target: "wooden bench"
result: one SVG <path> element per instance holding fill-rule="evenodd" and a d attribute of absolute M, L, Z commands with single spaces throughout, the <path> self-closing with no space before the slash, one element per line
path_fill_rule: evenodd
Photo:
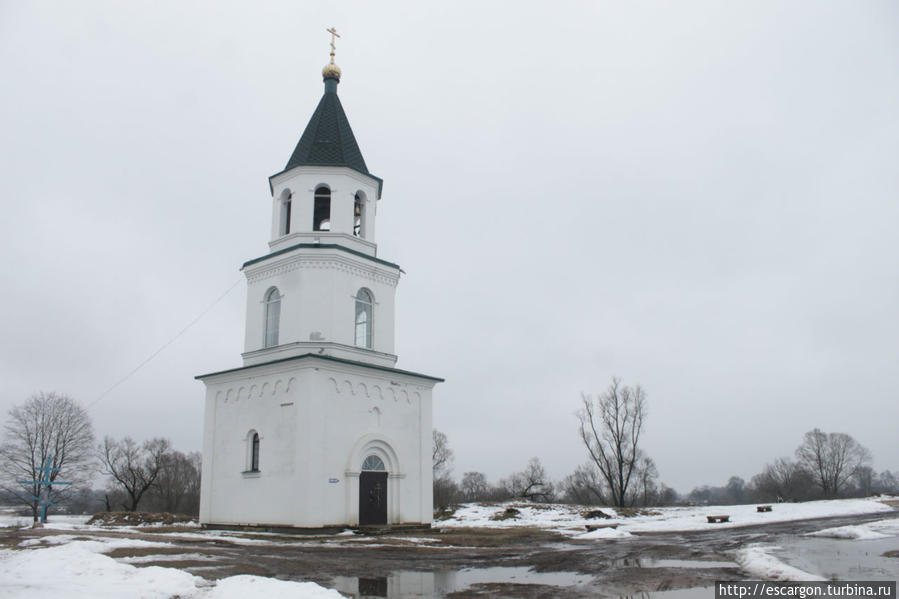
<path fill-rule="evenodd" d="M 729 522 L 729 515 L 717 515 L 713 516 L 707 516 L 708 523 L 718 523 Z"/>
<path fill-rule="evenodd" d="M 590 532 L 600 529 L 608 528 L 615 529 L 618 527 L 619 523 L 607 523 L 603 524 L 589 524 L 585 525 L 587 531 Z"/>
<path fill-rule="evenodd" d="M 761 506 L 757 506 L 757 512 L 771 512 L 772 510 L 772 506 L 770 505 L 759 505 Z"/>

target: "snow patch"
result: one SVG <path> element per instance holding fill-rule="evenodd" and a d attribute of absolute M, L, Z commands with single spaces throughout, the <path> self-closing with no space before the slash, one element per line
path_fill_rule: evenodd
<path fill-rule="evenodd" d="M 0 595 L 4 598 L 29 597 L 33 599 L 49 599 L 60 597 L 75 599 L 110 599 L 122 597 L 139 597 L 143 599 L 167 599 L 176 595 L 186 596 L 197 592 L 197 585 L 202 579 L 176 569 L 153 567 L 139 568 L 117 562 L 113 559 L 97 552 L 101 544 L 91 541 L 76 541 L 68 544 L 41 549 L 17 551 L 5 550 L 0 553 L 0 577 L 4 582 Z"/>
<path fill-rule="evenodd" d="M 248 575 L 239 575 L 220 580 L 214 588 L 199 596 L 205 599 L 248 599 L 253 598 L 276 599 L 344 599 L 343 595 L 332 589 L 327 589 L 311 582 L 299 582 L 287 581 Z"/>
<path fill-rule="evenodd" d="M 899 519 L 892 519 L 890 520 L 884 520 L 858 525 L 852 525 L 830 528 L 806 534 L 806 536 L 854 540 L 871 540 L 899 536 Z"/>
<path fill-rule="evenodd" d="M 50 521 L 44 525 L 45 528 L 58 529 L 74 529 L 83 526 L 92 517 L 89 515 L 61 515 L 51 514 L 49 517 Z M 21 516 L 6 514 L 0 514 L 0 527 L 8 527 L 29 528 L 32 526 L 33 520 L 31 516 Z"/>
<path fill-rule="evenodd" d="M 187 599 L 338 599 L 342 595 L 310 582 L 303 583 L 270 579 L 253 576 L 239 576 L 222 579 L 213 586 L 207 580 L 178 569 L 155 566 L 138 567 L 115 560 L 101 553 L 115 547 L 128 546 L 166 545 L 114 538 L 110 543 L 95 541 L 75 541 L 57 546 L 26 550 L 0 550 L 0 599 L 27 597 L 31 599 L 55 599 L 59 597 L 70 599 L 117 599 L 123 597 L 146 599 L 168 599 L 175 596 Z"/>
<path fill-rule="evenodd" d="M 766 580 L 789 581 L 823 581 L 827 579 L 788 565 L 769 553 L 780 548 L 775 546 L 765 545 L 756 545 L 735 551 L 735 560 L 739 566 L 751 576 Z"/>
<path fill-rule="evenodd" d="M 614 528 L 607 527 L 605 528 L 599 528 L 593 531 L 573 536 L 577 539 L 616 539 L 633 537 L 633 535 L 625 531 Z"/>

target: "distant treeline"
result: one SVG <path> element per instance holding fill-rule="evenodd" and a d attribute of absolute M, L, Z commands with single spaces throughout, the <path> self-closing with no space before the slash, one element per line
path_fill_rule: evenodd
<path fill-rule="evenodd" d="M 747 482 L 739 476 L 731 476 L 723 486 L 700 486 L 683 495 L 659 481 L 653 462 L 647 458 L 633 470 L 631 487 L 627 495 L 627 506 L 645 506 L 687 504 L 733 504 L 759 502 L 798 501 L 844 497 L 863 497 L 880 494 L 899 494 L 899 472 L 884 471 L 876 472 L 871 467 L 871 453 L 849 435 L 842 433 L 826 433 L 816 429 L 807 432 L 793 457 L 782 457 L 767 465 Z M 442 453 L 448 455 L 435 471 L 434 482 L 435 508 L 461 502 L 528 500 L 593 505 L 610 505 L 601 488 L 605 483 L 597 470 L 586 463 L 559 482 L 548 480 L 538 458 L 532 458 L 525 469 L 492 483 L 481 472 L 465 472 L 458 482 L 451 474 L 452 453 L 444 434 L 437 432 L 435 436 L 435 447 L 443 445 Z"/>

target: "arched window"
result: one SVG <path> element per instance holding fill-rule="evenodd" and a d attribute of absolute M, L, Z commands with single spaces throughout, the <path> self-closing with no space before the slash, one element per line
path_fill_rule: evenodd
<path fill-rule="evenodd" d="M 379 457 L 375 455 L 370 455 L 365 458 L 362 464 L 361 470 L 366 471 L 380 471 L 382 472 L 386 470 L 383 460 Z"/>
<path fill-rule="evenodd" d="M 364 197 L 360 192 L 355 193 L 354 210 L 354 224 L 353 235 L 361 238 L 364 237 L 365 209 L 365 204 Z"/>
<path fill-rule="evenodd" d="M 331 191 L 327 187 L 321 186 L 315 190 L 314 201 L 313 231 L 330 231 Z"/>
<path fill-rule="evenodd" d="M 291 208 L 292 206 L 292 192 L 288 189 L 284 189 L 281 194 L 280 235 L 286 235 L 290 233 Z"/>
<path fill-rule="evenodd" d="M 265 306 L 264 339 L 264 348 L 274 347 L 278 345 L 279 341 L 280 308 L 281 298 L 277 288 L 272 287 L 267 293 L 264 300 Z"/>
<path fill-rule="evenodd" d="M 251 440 L 250 463 L 249 471 L 254 472 L 259 472 L 259 460 L 260 438 L 258 432 L 253 432 Z"/>
<path fill-rule="evenodd" d="M 355 300 L 355 345 L 370 349 L 372 348 L 372 331 L 373 301 L 371 293 L 367 290 L 363 288 L 358 291 Z"/>

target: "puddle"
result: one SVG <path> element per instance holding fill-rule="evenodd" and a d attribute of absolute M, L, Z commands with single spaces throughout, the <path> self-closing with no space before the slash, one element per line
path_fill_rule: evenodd
<path fill-rule="evenodd" d="M 830 579 L 849 580 L 894 580 L 899 578 L 899 559 L 895 558 L 881 557 L 885 552 L 899 550 L 899 537 L 871 540 L 851 540 L 789 536 L 779 538 L 773 543 L 781 548 L 772 552 L 777 558 L 795 568 Z"/>
<path fill-rule="evenodd" d="M 219 559 L 218 557 L 205 554 L 195 553 L 168 553 L 166 554 L 150 554 L 146 555 L 117 558 L 117 561 L 133 564 L 138 564 L 171 561 L 187 562 L 210 561 L 215 561 Z"/>
<path fill-rule="evenodd" d="M 662 591 L 657 591 L 638 593 L 632 595 L 620 596 L 619 599 L 708 599 L 714 596 L 714 587 L 696 587 L 694 588 L 681 589 Z"/>
<path fill-rule="evenodd" d="M 467 589 L 476 584 L 493 583 L 532 584 L 565 587 L 589 585 L 593 581 L 593 576 L 572 572 L 537 572 L 527 567 L 490 567 L 488 568 L 467 568 L 459 570 L 439 570 L 430 572 L 408 571 L 396 571 L 385 577 L 377 578 L 335 577 L 332 586 L 342 593 L 354 598 L 369 597 L 379 597 L 403 599 L 444 597 L 448 594 Z"/>
<path fill-rule="evenodd" d="M 659 559 L 655 560 L 650 560 L 650 563 L 643 567 L 668 568 L 740 568 L 735 562 L 720 561 L 687 560 L 665 559 Z"/>
<path fill-rule="evenodd" d="M 201 575 L 205 572 L 210 572 L 220 570 L 228 569 L 232 566 L 226 565 L 217 565 L 213 566 L 191 566 L 182 569 L 189 573 L 197 575 Z"/>
<path fill-rule="evenodd" d="M 561 587 L 591 587 L 594 582 L 593 576 L 576 572 L 538 572 L 528 567 L 489 567 L 485 568 L 466 568 L 458 570 L 412 571 L 396 571 L 385 577 L 377 578 L 335 577 L 330 586 L 347 596 L 355 598 L 378 597 L 397 599 L 442 598 L 452 593 L 466 590 L 475 585 L 492 583 L 507 584 L 528 584 Z M 696 569 L 719 568 L 739 568 L 735 562 L 717 561 L 662 559 L 639 559 L 614 560 L 609 563 L 615 567 L 652 568 L 691 568 Z M 645 593 L 635 593 L 632 597 L 642 599 L 708 599 L 710 588 L 695 588 Z"/>
<path fill-rule="evenodd" d="M 617 567 L 648 568 L 677 568 L 694 569 L 717 568 L 740 568 L 735 562 L 721 561 L 689 560 L 665 559 L 641 558 L 624 558 L 610 561 L 611 565 Z"/>

